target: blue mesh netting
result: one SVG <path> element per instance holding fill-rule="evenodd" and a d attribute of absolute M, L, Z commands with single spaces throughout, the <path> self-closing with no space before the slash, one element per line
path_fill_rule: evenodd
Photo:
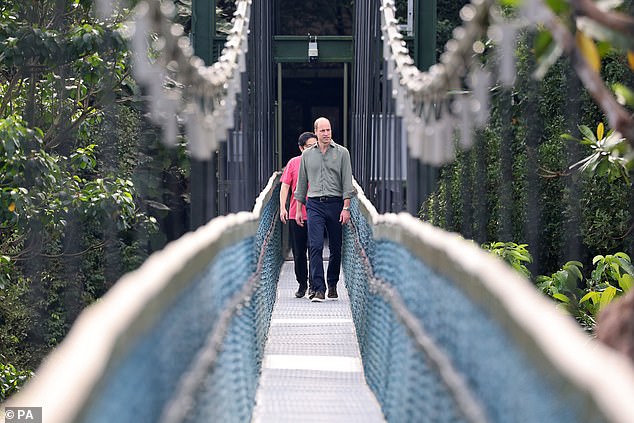
<path fill-rule="evenodd" d="M 449 391 L 424 353 L 417 348 L 411 336 L 397 318 L 398 314 L 385 299 L 371 288 L 369 281 L 371 273 L 381 281 L 393 287 L 400 296 L 408 310 L 421 322 L 427 334 L 448 357 L 457 371 L 462 374 L 474 398 L 481 403 L 489 419 L 495 422 L 539 422 L 606 421 L 600 417 L 587 414 L 583 394 L 565 389 L 539 369 L 539 363 L 532 362 L 522 352 L 522 348 L 485 309 L 474 303 L 449 280 L 436 273 L 403 246 L 393 242 L 374 240 L 371 227 L 360 211 L 358 200 L 353 199 L 351 209 L 354 228 L 347 227 L 344 232 L 343 268 L 349 293 L 367 381 L 381 404 L 386 418 L 391 422 L 458 422 L 465 421 Z M 361 245 L 371 264 L 371 270 L 365 268 Z"/>
<path fill-rule="evenodd" d="M 217 365 L 205 378 L 204 388 L 199 391 L 196 400 L 196 406 L 186 421 L 197 422 L 208 421 L 237 422 L 250 421 L 257 387 L 266 338 L 276 294 L 276 289 L 283 258 L 281 254 L 281 226 L 276 224 L 274 235 L 266 247 L 262 271 L 262 283 L 258 285 L 249 302 L 236 313 L 225 339 Z M 259 231 L 256 237 L 256 244 L 262 245 L 266 236 L 264 232 Z M 267 220 L 275 219 L 276 215 L 269 216 L 266 210 Z M 259 248 L 255 250 L 259 255 Z"/>
<path fill-rule="evenodd" d="M 218 323 L 220 314 L 226 309 L 232 297 L 241 291 L 256 269 L 260 251 L 268 232 L 272 228 L 254 294 L 237 311 L 231 320 L 215 364 L 196 393 L 195 406 L 188 416 L 189 421 L 208 421 L 239 422 L 248 421 L 252 412 L 262 357 L 283 258 L 281 254 L 281 230 L 276 218 L 278 208 L 279 186 L 263 209 L 256 235 L 240 240 L 220 252 L 204 271 L 200 273 L 170 306 L 162 312 L 159 319 L 136 343 L 126 355 L 113 363 L 101 387 L 101 392 L 85 413 L 82 420 L 89 422 L 157 422 L 164 406 L 173 396 L 179 379 L 192 363 L 193 359 L 204 345 L 208 335 Z"/>
<path fill-rule="evenodd" d="M 399 318 L 400 312 L 369 283 L 371 275 L 392 287 L 402 299 L 405 306 L 422 323 L 425 330 L 463 376 L 471 392 L 493 422 L 602 422 L 602 417 L 588 414 L 583 394 L 560 386 L 557 378 L 550 378 L 525 356 L 501 323 L 492 318 L 484 308 L 475 304 L 449 280 L 437 274 L 399 243 L 373 239 L 372 228 L 361 213 L 358 199 L 352 199 L 353 228 L 346 226 L 344 230 L 343 265 L 367 380 L 389 422 L 468 422 L 433 364 L 419 348 Z M 185 421 L 245 422 L 250 420 L 281 264 L 281 228 L 276 223 L 277 201 L 271 200 L 264 208 L 257 233 L 225 248 L 168 308 L 153 327 L 141 337 L 127 355 L 113 363 L 97 397 L 85 413 L 83 421 L 97 422 L 114 420 L 122 422 L 157 421 L 165 405 L 173 396 L 179 379 L 188 369 L 233 297 L 241 292 L 255 271 L 262 246 L 265 252 L 259 277 L 253 293 L 232 316 L 213 368 L 205 375 L 193 399 L 193 406 Z M 263 246 L 271 227 L 269 243 Z M 365 256 L 372 265 L 366 268 Z M 277 189 L 270 198 L 277 199 Z"/>

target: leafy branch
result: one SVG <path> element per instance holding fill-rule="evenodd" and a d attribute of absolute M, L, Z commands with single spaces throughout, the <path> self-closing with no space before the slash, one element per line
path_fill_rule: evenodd
<path fill-rule="evenodd" d="M 634 20 L 631 16 L 621 13 L 608 10 L 602 10 L 597 7 L 595 3 L 590 0 L 570 0 L 570 2 L 578 16 L 585 16 L 598 23 L 606 27 L 630 37 L 634 37 Z"/>
<path fill-rule="evenodd" d="M 539 7 L 539 17 L 541 22 L 549 32 L 558 47 L 550 49 L 550 54 L 541 62 L 547 66 L 551 65 L 560 53 L 564 53 L 568 56 L 579 78 L 594 100 L 605 114 L 611 127 L 623 135 L 629 144 L 634 148 L 634 118 L 630 112 L 618 102 L 611 90 L 607 87 L 600 74 L 600 59 L 594 41 L 579 27 L 583 27 L 587 31 L 600 24 L 609 25 L 604 31 L 597 31 L 595 27 L 592 35 L 604 38 L 614 44 L 622 46 L 631 44 L 631 36 L 634 26 L 632 18 L 617 12 L 608 12 L 600 10 L 590 0 L 571 0 L 576 16 L 574 23 L 575 30 L 574 34 L 556 13 L 540 0 L 534 0 Z M 616 34 L 622 34 L 618 42 Z M 567 16 L 566 12 L 559 12 L 563 16 Z M 565 5 L 557 6 L 566 9 Z"/>
<path fill-rule="evenodd" d="M 623 157 L 622 158 L 624 138 L 620 137 L 614 130 L 609 130 L 606 135 L 603 123 L 599 123 L 596 134 L 588 127 L 582 124 L 578 127 L 584 139 L 578 140 L 581 144 L 588 145 L 593 150 L 592 154 L 570 166 L 570 169 L 578 167 L 581 172 L 586 172 L 598 176 L 607 176 L 609 181 L 612 182 L 621 177 L 629 186 L 630 182 L 629 176 L 630 168 L 634 165 L 634 161 L 629 161 Z M 575 138 L 565 133 L 562 137 L 568 139 L 576 140 Z"/>

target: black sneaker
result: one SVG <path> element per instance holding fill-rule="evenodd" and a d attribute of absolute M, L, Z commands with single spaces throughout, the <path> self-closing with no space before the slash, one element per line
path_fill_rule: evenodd
<path fill-rule="evenodd" d="M 325 301 L 325 297 L 324 292 L 318 291 L 317 290 L 314 294 L 313 298 L 310 300 L 313 302 L 321 302 Z"/>
<path fill-rule="evenodd" d="M 338 295 L 337 291 L 336 286 L 333 286 L 328 288 L 327 298 L 330 300 L 336 300 L 338 299 Z"/>
<path fill-rule="evenodd" d="M 302 298 L 305 296 L 307 289 L 306 287 L 300 287 L 296 293 L 295 292 L 295 297 L 298 298 Z"/>
<path fill-rule="evenodd" d="M 311 300 L 313 299 L 315 295 L 315 291 L 314 291 L 311 289 L 309 289 L 308 294 L 308 299 Z"/>

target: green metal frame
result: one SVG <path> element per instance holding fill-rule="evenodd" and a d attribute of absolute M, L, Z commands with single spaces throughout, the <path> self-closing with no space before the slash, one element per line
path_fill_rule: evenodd
<path fill-rule="evenodd" d="M 415 36 L 414 45 L 414 53 L 413 57 L 416 62 L 417 67 L 422 70 L 426 70 L 436 62 L 436 34 L 437 20 L 436 16 L 437 10 L 437 4 L 436 0 L 419 0 L 415 2 L 415 21 L 414 32 Z"/>
<path fill-rule="evenodd" d="M 275 63 L 295 63 L 308 62 L 308 46 L 309 36 L 273 36 L 273 54 Z M 352 62 L 353 58 L 353 40 L 351 36 L 316 36 L 319 54 L 318 61 L 331 63 Z"/>
<path fill-rule="evenodd" d="M 418 68 L 424 71 L 436 62 L 436 50 L 437 4 L 436 0 L 417 0 L 415 4 L 414 51 L 413 57 Z M 416 217 L 420 205 L 435 188 L 438 177 L 438 168 L 430 165 L 424 165 L 416 159 L 408 158 L 408 167 L 407 211 Z"/>
<path fill-rule="evenodd" d="M 192 0 L 192 34 L 194 51 L 196 55 L 204 60 L 206 65 L 211 65 L 215 59 L 214 54 L 214 41 L 216 29 L 215 18 L 216 0 Z"/>
<path fill-rule="evenodd" d="M 191 210 L 190 229 L 195 229 L 205 224 L 215 216 L 215 208 L 216 198 L 215 191 L 217 184 L 214 153 L 211 160 L 202 161 L 191 159 L 191 186 L 190 190 L 191 200 Z M 214 54 L 215 18 L 216 0 L 192 0 L 192 41 L 195 54 L 204 61 L 206 65 L 211 65 L 216 58 Z"/>

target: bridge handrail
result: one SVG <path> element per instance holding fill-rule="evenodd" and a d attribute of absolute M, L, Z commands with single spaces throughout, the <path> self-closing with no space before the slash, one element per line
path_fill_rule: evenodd
<path fill-rule="evenodd" d="M 362 189 L 357 185 L 358 196 L 352 207 L 353 225 L 362 230 L 365 225 L 369 233 L 348 233 L 348 238 L 356 238 L 357 250 L 344 247 L 344 269 L 346 281 L 358 278 L 359 268 L 346 269 L 346 253 L 354 261 L 360 253 L 367 255 L 373 267 L 371 276 L 389 288 L 379 289 L 369 281 L 363 289 L 384 297 L 387 303 L 405 305 L 406 310 L 394 310 L 413 338 L 419 335 L 406 320 L 417 313 L 405 297 L 412 286 L 387 280 L 391 270 L 381 272 L 381 256 L 389 253 L 382 242 L 404 247 L 417 260 L 423 263 L 441 278 L 443 284 L 452 285 L 496 322 L 513 343 L 520 346 L 528 361 L 549 384 L 567 392 L 569 396 L 585 399 L 575 412 L 582 416 L 592 416 L 600 421 L 625 423 L 634 421 L 634 366 L 626 358 L 587 336 L 573 319 L 560 311 L 527 280 L 503 262 L 457 234 L 446 232 L 405 213 L 380 215 L 364 195 Z M 365 366 L 371 365 L 366 360 L 369 354 L 376 354 L 375 338 L 364 339 L 366 330 L 360 316 L 355 316 Z M 481 415 L 477 407 L 470 409 L 468 400 L 462 414 L 472 412 L 466 421 L 500 421 L 489 403 L 483 405 L 488 416 Z M 381 399 L 389 399 L 390 394 L 383 392 L 384 386 L 372 386 L 389 420 L 389 406 Z M 360 312 L 367 312 L 373 299 L 364 299 L 358 307 Z M 357 295 L 363 297 L 366 293 L 357 294 L 354 286 L 349 290 L 354 309 Z M 445 334 L 432 328 L 429 335 L 436 341 Z M 417 323 L 423 329 L 433 326 L 434 322 L 421 320 Z M 465 379 L 472 385 L 479 382 L 476 377 L 466 374 Z M 407 264 L 390 263 L 402 274 Z M 573 400 L 569 399 L 569 403 L 561 406 L 574 408 Z M 421 283 L 417 289 L 425 290 L 430 288 Z M 425 275 L 415 275 L 425 283 Z"/>
<path fill-rule="evenodd" d="M 85 421 L 96 421 L 89 416 L 93 402 L 103 389 L 104 379 L 117 368 L 151 329 L 159 325 L 161 318 L 196 281 L 225 249 L 241 241 L 253 238 L 252 259 L 256 272 L 260 271 L 262 259 L 255 266 L 265 238 L 257 239 L 262 217 L 267 206 L 273 209 L 268 211 L 270 228 L 264 228 L 267 232 L 276 231 L 279 239 L 280 226 L 277 214 L 280 172 L 275 172 L 256 201 L 253 211 L 222 216 L 168 244 L 164 249 L 151 255 L 140 268 L 123 276 L 103 297 L 83 311 L 62 343 L 52 351 L 22 391 L 12 397 L 3 405 L 7 407 L 43 407 L 46 423 Z M 261 288 L 262 282 L 252 274 L 225 303 L 226 309 L 221 310 L 212 331 L 222 331 L 236 313 L 243 313 L 255 290 Z M 224 334 L 210 333 L 208 341 L 193 359 L 194 367 L 204 365 L 209 369 L 214 363 L 208 358 L 221 348 Z M 267 260 L 279 272 L 281 257 L 281 245 L 269 249 L 278 256 Z M 167 406 L 163 411 L 163 421 L 180 421 L 179 413 L 187 410 L 168 411 Z M 140 421 L 116 415 L 99 416 L 100 421 Z M 180 387 L 175 387 L 174 392 L 189 394 L 184 371 L 181 375 Z M 264 306 L 272 310 L 277 274 L 271 286 L 264 288 L 274 294 Z M 258 324 L 268 329 L 267 316 L 262 316 Z M 121 409 L 134 408 L 136 404 L 116 404 Z M 227 281 L 211 281 L 218 285 Z M 182 357 L 171 357 L 176 361 Z M 266 299 L 258 298 L 260 303 Z"/>

